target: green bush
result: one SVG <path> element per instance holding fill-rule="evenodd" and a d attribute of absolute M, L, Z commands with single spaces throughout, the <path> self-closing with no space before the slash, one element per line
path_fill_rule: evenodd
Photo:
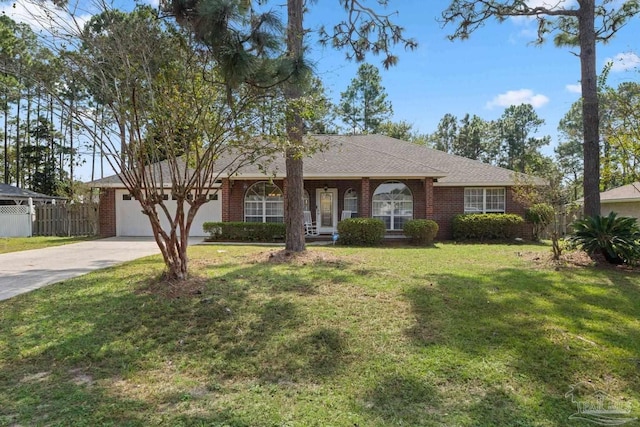
<path fill-rule="evenodd" d="M 410 220 L 404 223 L 403 230 L 405 236 L 409 237 L 412 243 L 422 245 L 432 245 L 435 237 L 437 235 L 439 228 L 438 224 L 434 220 L 418 219 Z"/>
<path fill-rule="evenodd" d="M 338 232 L 339 236 L 338 243 L 344 245 L 360 245 L 367 246 L 380 244 L 384 238 L 385 232 L 385 225 L 382 220 L 373 218 L 350 218 L 338 222 Z"/>
<path fill-rule="evenodd" d="M 281 223 L 261 223 L 239 222 L 204 222 L 203 227 L 204 231 L 210 234 L 209 240 L 214 241 L 230 241 L 253 242 L 273 242 L 284 239 L 285 233 L 285 224 Z"/>
<path fill-rule="evenodd" d="M 509 239 L 515 237 L 520 225 L 524 223 L 524 219 L 520 216 L 515 214 L 461 214 L 454 217 L 452 225 L 454 239 L 459 240 L 476 240 L 499 239 Z"/>
<path fill-rule="evenodd" d="M 607 216 L 596 216 L 574 221 L 571 225 L 573 232 L 567 239 L 568 243 L 578 246 L 591 255 L 597 252 L 601 253 L 609 263 L 616 264 L 626 263 L 635 265 L 640 258 L 640 228 L 635 218 L 627 217 L 618 217 L 614 211 Z"/>
<path fill-rule="evenodd" d="M 526 210 L 525 215 L 525 220 L 533 225 L 533 236 L 535 240 L 539 240 L 547 226 L 553 222 L 555 215 L 555 210 L 551 205 L 544 203 L 539 203 L 533 205 Z"/>

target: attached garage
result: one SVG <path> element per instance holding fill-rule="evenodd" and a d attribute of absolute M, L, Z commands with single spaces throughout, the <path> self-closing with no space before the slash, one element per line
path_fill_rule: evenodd
<path fill-rule="evenodd" d="M 153 236 L 150 222 L 147 216 L 142 213 L 141 207 L 138 201 L 130 195 L 126 189 L 115 189 L 115 196 L 116 226 L 116 236 L 141 237 Z M 192 224 L 190 232 L 190 236 L 204 236 L 207 234 L 203 230 L 203 226 L 204 222 L 218 222 L 222 220 L 222 213 L 221 192 L 214 193 L 212 190 L 210 200 L 201 206 Z M 175 214 L 176 202 L 169 198 L 164 202 L 172 214 Z M 169 229 L 167 220 L 161 214 L 161 221 L 162 225 L 165 230 Z"/>

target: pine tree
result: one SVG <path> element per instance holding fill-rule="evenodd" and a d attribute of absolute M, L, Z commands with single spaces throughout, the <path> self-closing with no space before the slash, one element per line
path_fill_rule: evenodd
<path fill-rule="evenodd" d="M 362 134 L 379 133 L 381 124 L 390 119 L 393 112 L 391 102 L 387 100 L 387 94 L 381 83 L 381 78 L 378 68 L 370 64 L 362 64 L 359 68 L 355 77 L 345 91 L 341 93 L 341 98 L 338 110 L 339 115 L 343 121 L 351 130 L 352 134 Z"/>

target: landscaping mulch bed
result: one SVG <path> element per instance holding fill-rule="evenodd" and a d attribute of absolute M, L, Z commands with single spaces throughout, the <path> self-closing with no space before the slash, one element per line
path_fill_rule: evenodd
<path fill-rule="evenodd" d="M 301 265 L 320 263 L 331 264 L 338 264 L 344 261 L 341 257 L 336 256 L 330 253 L 322 251 L 307 250 L 301 253 L 296 253 L 286 250 L 271 250 L 249 255 L 247 260 L 251 263 L 265 263 L 265 262 L 278 264 L 287 263 L 291 263 Z"/>

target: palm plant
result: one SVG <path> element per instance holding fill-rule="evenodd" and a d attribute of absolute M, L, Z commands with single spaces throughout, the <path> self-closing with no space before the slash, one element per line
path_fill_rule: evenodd
<path fill-rule="evenodd" d="M 569 242 L 578 246 L 591 255 L 597 252 L 601 253 L 610 264 L 634 264 L 640 257 L 640 230 L 636 218 L 626 217 L 618 217 L 614 211 L 607 216 L 594 216 L 575 221 L 572 225 L 573 233 L 568 239 Z"/>

